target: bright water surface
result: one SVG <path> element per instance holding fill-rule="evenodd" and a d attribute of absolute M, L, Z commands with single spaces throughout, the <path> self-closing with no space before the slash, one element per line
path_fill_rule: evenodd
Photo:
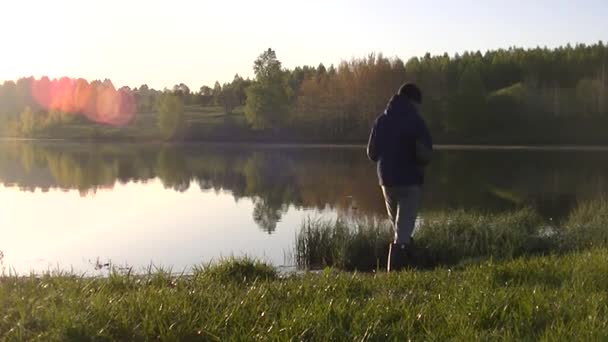
<path fill-rule="evenodd" d="M 0 249 L 4 256 L 1 267 L 22 273 L 52 269 L 73 270 L 95 275 L 95 264 L 129 265 L 140 271 L 151 264 L 168 267 L 178 272 L 200 263 L 231 255 L 247 255 L 264 259 L 277 265 L 289 264 L 295 236 L 303 220 L 309 217 L 333 219 L 340 217 L 374 216 L 384 218 L 385 210 L 376 178 L 374 165 L 367 160 L 363 147 L 318 147 L 227 145 L 220 144 L 168 146 L 136 144 L 97 144 L 4 142 L 0 143 Z M 596 198 L 608 192 L 608 153 L 604 150 L 475 150 L 448 149 L 439 151 L 428 170 L 422 212 L 463 208 L 493 212 L 507 211 L 526 206 L 536 208 L 547 220 L 560 221 L 580 202 Z"/>

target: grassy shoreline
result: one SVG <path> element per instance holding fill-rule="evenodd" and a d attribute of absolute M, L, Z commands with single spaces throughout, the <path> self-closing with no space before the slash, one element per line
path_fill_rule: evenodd
<path fill-rule="evenodd" d="M 608 199 L 597 199 L 596 200 L 580 204 L 561 222 L 546 221 L 535 211 L 528 208 L 497 214 L 489 214 L 472 211 L 457 211 L 424 213 L 420 215 L 415 232 L 414 256 L 410 262 L 411 266 L 422 269 L 478 262 L 490 258 L 497 260 L 507 260 L 519 257 L 537 255 L 562 254 L 597 247 L 608 247 Z M 303 268 L 335 267 L 346 270 L 371 271 L 385 269 L 388 245 L 393 239 L 392 227 L 387 222 L 376 219 L 351 220 L 338 219 L 336 220 L 307 220 L 302 226 L 296 237 L 294 257 L 296 264 Z"/>
<path fill-rule="evenodd" d="M 358 340 L 373 341 L 396 340 L 471 340 L 486 339 L 527 340 L 603 340 L 608 338 L 608 259 L 608 248 L 595 248 L 590 250 L 565 254 L 518 258 L 499 262 L 489 260 L 452 269 L 443 266 L 429 271 L 407 271 L 389 274 L 351 273 L 329 269 L 281 279 L 271 267 L 248 260 L 233 260 L 200 269 L 190 276 L 174 277 L 160 271 L 142 275 L 114 274 L 106 278 L 84 278 L 68 274 L 20 278 L 4 277 L 0 281 L 0 338 L 9 341 L 36 340 L 56 341 L 163 340 Z"/>
<path fill-rule="evenodd" d="M 497 215 L 461 212 L 439 213 L 423 218 L 417 233 L 417 240 L 434 258 L 432 263 L 400 272 L 349 272 L 340 270 L 365 269 L 377 263 L 378 250 L 390 236 L 379 234 L 383 226 L 379 222 L 310 221 L 304 224 L 295 249 L 310 267 L 316 259 L 323 261 L 324 271 L 287 275 L 278 273 L 275 267 L 250 259 L 229 259 L 195 268 L 191 274 L 177 276 L 159 269 L 142 275 L 116 271 L 101 279 L 61 273 L 24 277 L 0 275 L 0 340 L 13 341 L 33 340 L 62 341 L 164 340 L 168 341 L 297 340 L 323 341 L 330 340 L 394 341 L 413 340 L 607 340 L 608 334 L 608 200 L 599 200 L 582 204 L 564 221 L 551 227 L 552 234 L 545 233 L 546 223 L 530 209 Z"/>

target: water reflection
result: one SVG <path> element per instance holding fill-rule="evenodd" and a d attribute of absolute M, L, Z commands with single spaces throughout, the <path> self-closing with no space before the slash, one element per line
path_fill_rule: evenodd
<path fill-rule="evenodd" d="M 112 189 L 116 184 L 145 183 L 158 178 L 166 189 L 184 192 L 196 185 L 202 190 L 229 191 L 236 201 L 246 197 L 254 202 L 252 218 L 263 231 L 271 234 L 289 207 L 305 209 L 331 209 L 343 215 L 384 215 L 384 209 L 373 165 L 365 159 L 363 148 L 284 148 L 264 146 L 255 147 L 238 145 L 202 145 L 170 146 L 135 144 L 107 144 L 31 143 L 5 142 L 0 145 L 0 183 L 26 191 L 58 189 L 77 189 L 82 196 L 92 196 L 100 189 Z M 441 151 L 428 171 L 423 210 L 441 210 L 449 208 L 472 208 L 490 211 L 500 211 L 531 205 L 546 217 L 559 218 L 565 216 L 578 201 L 598 196 L 608 191 L 608 156 L 605 152 L 477 151 Z"/>

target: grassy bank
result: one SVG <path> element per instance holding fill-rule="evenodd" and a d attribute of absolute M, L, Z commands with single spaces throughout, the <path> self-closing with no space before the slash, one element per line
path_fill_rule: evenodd
<path fill-rule="evenodd" d="M 456 211 L 421 214 L 415 233 L 415 251 L 409 265 L 419 268 L 430 268 L 438 266 L 450 266 L 487 259 L 506 260 L 522 256 L 557 254 L 583 250 L 595 247 L 608 247 L 608 201 L 603 199 L 582 203 L 562 222 L 546 221 L 532 209 L 526 209 L 500 214 L 485 214 L 476 212 Z M 385 268 L 388 245 L 393 238 L 392 227 L 383 220 L 346 221 L 339 219 L 334 221 L 309 220 L 304 223 L 296 237 L 295 262 L 302 268 L 334 267 L 347 270 L 371 271 Z"/>
<path fill-rule="evenodd" d="M 195 268 L 191 275 L 175 276 L 158 269 L 145 274 L 113 273 L 103 279 L 64 274 L 24 277 L 0 276 L 0 341 L 40 340 L 48 341 L 181 340 L 223 341 L 228 340 L 360 340 L 370 341 L 503 339 L 508 340 L 607 340 L 608 334 L 608 201 L 599 200 L 581 205 L 562 222 L 546 222 L 530 209 L 499 215 L 459 212 L 425 215 L 418 228 L 415 241 L 423 252 L 412 269 L 389 274 L 382 272 L 345 272 L 338 269 L 380 269 L 391 230 L 379 221 L 338 222 L 307 221 L 296 241 L 296 258 L 303 266 L 334 265 L 316 273 L 281 275 L 270 265 L 247 259 L 234 259 Z"/>
<path fill-rule="evenodd" d="M 228 261 L 214 266 L 200 268 L 193 275 L 174 278 L 160 271 L 141 276 L 118 274 L 102 279 L 83 278 L 67 275 L 24 278 L 3 277 L 0 281 L 0 336 L 6 341 L 41 340 L 47 341 L 174 340 L 360 340 L 373 341 L 396 340 L 467 340 L 490 339 L 523 340 L 605 340 L 608 336 L 608 248 L 595 248 L 588 251 L 548 256 L 515 259 L 502 262 L 486 261 L 453 269 L 441 267 L 433 270 L 375 274 L 347 273 L 329 270 L 282 279 L 269 267 L 246 260 Z"/>
<path fill-rule="evenodd" d="M 69 116 L 61 122 L 41 127 L 27 136 L 22 136 L 10 130 L 8 126 L 0 124 L 0 136 L 7 137 L 16 137 L 38 139 L 58 139 L 72 141 L 126 142 L 136 141 L 141 142 L 163 141 L 167 140 L 161 133 L 158 126 L 158 114 L 153 112 L 136 113 L 136 119 L 124 126 L 104 125 L 92 122 L 83 117 L 77 116 Z M 176 136 L 176 140 L 204 140 L 205 134 L 228 129 L 248 130 L 242 106 L 236 107 L 231 114 L 226 114 L 223 108 L 216 107 L 186 106 L 183 114 L 184 122 Z M 191 135 L 197 136 L 198 139 L 191 139 Z"/>

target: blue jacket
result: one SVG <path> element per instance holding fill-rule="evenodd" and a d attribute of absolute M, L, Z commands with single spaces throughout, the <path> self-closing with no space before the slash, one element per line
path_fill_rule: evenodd
<path fill-rule="evenodd" d="M 377 164 L 377 171 L 380 185 L 387 186 L 399 186 L 422 185 L 424 181 L 423 168 L 417 161 L 416 154 L 416 145 L 417 141 L 432 151 L 432 140 L 427 127 L 415 106 L 405 97 L 396 95 L 390 101 L 384 113 L 379 116 L 375 121 L 370 134 L 367 150 L 368 157 Z"/>

